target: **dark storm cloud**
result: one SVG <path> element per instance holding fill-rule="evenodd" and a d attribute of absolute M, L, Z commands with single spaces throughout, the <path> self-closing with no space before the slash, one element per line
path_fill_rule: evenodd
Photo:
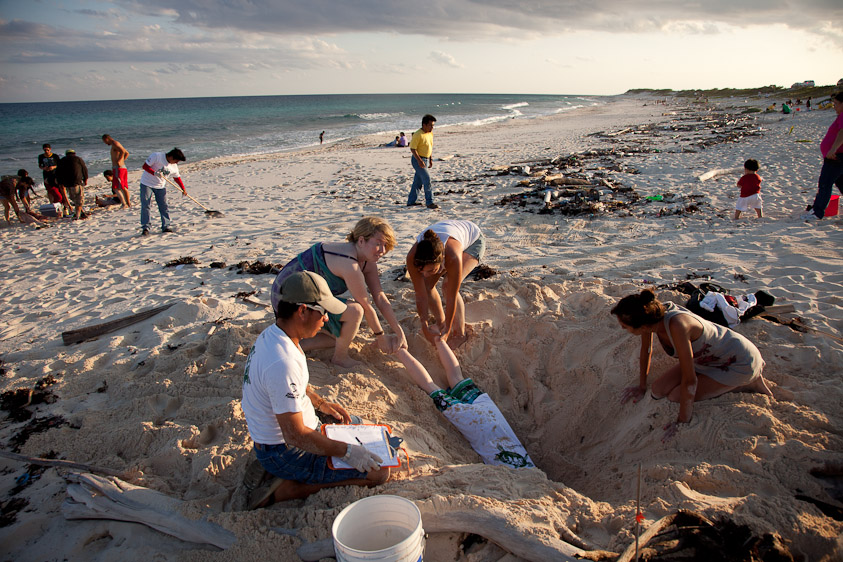
<path fill-rule="evenodd" d="M 272 0 L 181 0 L 177 3 L 170 0 L 150 0 L 140 3 L 130 0 L 121 1 L 124 6 L 148 14 L 150 6 L 174 12 L 179 23 L 205 28 L 224 28 L 273 34 L 314 34 L 358 32 L 389 32 L 447 37 L 451 39 L 473 39 L 506 34 L 507 30 L 536 31 L 550 33 L 574 30 L 650 32 L 663 29 L 675 22 L 705 22 L 726 23 L 739 26 L 778 23 L 799 29 L 813 30 L 825 22 L 839 29 L 843 26 L 843 3 L 838 0 L 715 0 L 711 1 L 631 0 L 482 0 L 429 0 L 424 2 L 408 3 L 380 0 L 290 0 L 279 2 Z"/>
<path fill-rule="evenodd" d="M 36 41 L 41 38 L 48 37 L 53 27 L 44 24 L 34 23 L 21 20 L 14 20 L 8 21 L 4 20 L 0 20 L 0 36 L 3 42 L 22 41 Z"/>

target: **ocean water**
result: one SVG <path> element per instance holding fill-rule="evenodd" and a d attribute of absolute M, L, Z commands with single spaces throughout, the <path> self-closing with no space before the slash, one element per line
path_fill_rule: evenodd
<path fill-rule="evenodd" d="M 470 94 L 341 95 L 263 96 L 0 104 L 0 173 L 9 174 L 23 167 L 38 179 L 37 157 L 44 143 L 50 143 L 54 152 L 63 155 L 66 149 L 73 148 L 86 162 L 92 175 L 110 167 L 108 148 L 100 139 L 105 132 L 122 143 L 130 153 L 128 168 L 138 169 L 151 152 L 181 148 L 191 162 L 217 157 L 277 152 L 317 145 L 319 133 L 325 130 L 325 143 L 381 132 L 388 143 L 402 130 L 409 136 L 420 126 L 421 117 L 428 112 L 437 118 L 436 129 L 457 125 L 478 125 L 506 119 L 527 119 L 568 111 L 580 107 L 603 103 L 598 96 Z"/>

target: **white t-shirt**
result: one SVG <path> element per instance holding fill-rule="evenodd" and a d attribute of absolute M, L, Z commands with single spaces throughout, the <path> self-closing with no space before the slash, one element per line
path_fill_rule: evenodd
<path fill-rule="evenodd" d="M 314 407 L 306 394 L 309 378 L 305 353 L 274 323 L 260 334 L 251 350 L 247 360 L 244 374 L 241 404 L 251 438 L 257 443 L 271 445 L 284 443 L 284 439 L 275 414 L 302 412 L 304 426 L 315 430 L 319 424 Z"/>
<path fill-rule="evenodd" d="M 177 163 L 168 163 L 165 152 L 153 152 L 144 163 L 155 171 L 162 169 L 167 169 L 170 173 L 170 177 L 180 177 Z M 141 183 L 151 188 L 158 189 L 166 188 L 168 185 L 165 180 L 154 175 L 144 169 L 141 179 Z"/>
<path fill-rule="evenodd" d="M 480 238 L 481 232 L 480 228 L 473 222 L 464 220 L 447 220 L 436 223 L 425 229 L 417 237 L 417 242 L 421 242 L 424 238 L 424 232 L 431 230 L 436 233 L 444 245 L 451 236 L 463 245 L 463 251 Z"/>

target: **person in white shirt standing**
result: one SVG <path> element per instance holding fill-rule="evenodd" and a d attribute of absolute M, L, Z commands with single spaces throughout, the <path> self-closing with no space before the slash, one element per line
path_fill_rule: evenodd
<path fill-rule="evenodd" d="M 344 423 L 361 423 L 358 417 L 352 416 L 339 404 L 325 400 L 310 387 L 306 356 L 300 345 L 301 340 L 313 337 L 327 320 L 327 313 L 342 314 L 347 305 L 333 296 L 324 278 L 307 270 L 291 275 L 277 287 L 273 286 L 276 322 L 260 334 L 250 352 L 245 368 L 242 391 L 242 408 L 258 461 L 265 471 L 276 478 L 250 491 L 249 509 L 263 507 L 274 502 L 305 498 L 323 488 L 345 485 L 375 486 L 389 480 L 389 468 L 380 468 L 381 459 L 361 445 L 349 444 L 328 438 L 320 432 L 317 410 Z M 339 457 L 355 469 L 334 470 L 328 463 L 330 457 Z"/>
<path fill-rule="evenodd" d="M 174 232 L 170 224 L 169 208 L 167 202 L 166 189 L 167 183 L 165 179 L 171 177 L 180 188 L 185 195 L 186 189 L 179 175 L 178 163 L 186 160 L 184 153 L 178 147 L 166 153 L 160 152 L 155 152 L 151 154 L 143 165 L 143 171 L 140 188 L 142 236 L 148 236 L 150 228 L 150 218 L 149 213 L 151 201 L 154 195 L 160 215 L 163 233 Z"/>

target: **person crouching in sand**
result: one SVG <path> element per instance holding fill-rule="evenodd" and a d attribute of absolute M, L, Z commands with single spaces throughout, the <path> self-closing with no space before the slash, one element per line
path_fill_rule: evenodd
<path fill-rule="evenodd" d="M 406 267 L 414 288 L 416 306 L 424 336 L 430 343 L 434 343 L 434 336 L 439 335 L 454 350 L 467 341 L 464 301 L 460 293 L 461 284 L 472 270 L 479 265 L 485 254 L 485 237 L 477 224 L 466 220 L 448 220 L 435 223 L 418 235 L 406 258 Z M 445 301 L 444 311 L 436 285 L 444 275 L 443 293 Z M 434 323 L 429 325 L 431 315 Z"/>
<path fill-rule="evenodd" d="M 274 302 L 275 322 L 261 333 L 249 353 L 244 372 L 241 404 L 250 437 L 254 442 L 258 465 L 275 478 L 251 490 L 248 500 L 250 510 L 275 502 L 304 498 L 324 488 L 348 485 L 373 486 L 387 482 L 390 469 L 379 467 L 381 459 L 361 445 L 348 444 L 328 438 L 319 431 L 320 423 L 316 411 L 331 416 L 344 423 L 361 423 L 340 405 L 319 396 L 310 385 L 307 361 L 301 345 L 302 340 L 313 337 L 328 319 L 328 312 L 342 314 L 347 306 L 332 295 L 326 281 L 313 272 L 298 272 L 286 278 L 278 288 L 278 299 Z M 340 458 L 355 469 L 335 470 L 327 463 L 332 456 Z M 258 470 L 255 480 L 249 475 L 250 485 L 260 484 L 262 471 Z"/>
<path fill-rule="evenodd" d="M 708 321 L 673 303 L 660 303 L 652 290 L 644 290 L 639 293 L 623 297 L 611 311 L 624 330 L 641 337 L 639 385 L 624 389 L 621 403 L 638 402 L 646 392 L 654 334 L 668 355 L 678 359 L 679 363 L 657 378 L 652 384 L 651 393 L 655 399 L 666 397 L 671 401 L 679 403 L 679 414 L 677 420 L 666 425 L 663 441 L 667 441 L 675 435 L 678 423 L 688 423 L 692 419 L 694 402 L 716 397 L 731 391 L 748 391 L 773 396 L 762 374 L 764 362 L 757 347 L 746 338 L 730 329 Z"/>
<path fill-rule="evenodd" d="M 440 361 L 445 369 L 449 388 L 444 390 L 436 384 L 422 364 L 405 349 L 399 349 L 395 354 L 405 367 L 412 380 L 429 395 L 437 409 L 457 428 L 483 460 L 485 464 L 509 466 L 511 468 L 534 468 L 535 464 L 499 409 L 489 395 L 478 388 L 471 379 L 464 379 L 456 357 L 448 345 L 440 337 L 436 336 L 434 342 Z"/>
<path fill-rule="evenodd" d="M 301 271 L 311 271 L 325 278 L 334 295 L 338 296 L 348 291 L 351 295 L 346 312 L 341 315 L 330 314 L 324 331 L 302 342 L 302 348 L 307 351 L 334 347 L 333 363 L 344 368 L 352 368 L 362 364 L 349 356 L 349 348 L 358 331 L 364 317 L 375 338 L 379 349 L 385 353 L 389 354 L 407 345 L 403 330 L 380 283 L 378 260 L 391 251 L 395 244 L 394 232 L 388 222 L 378 217 L 364 217 L 358 221 L 346 238 L 346 242 L 318 242 L 289 261 L 275 278 L 271 292 L 271 304 L 276 307 L 279 296 L 278 288 L 288 276 Z M 378 317 L 378 310 L 392 329 L 393 333 L 387 335 Z"/>

